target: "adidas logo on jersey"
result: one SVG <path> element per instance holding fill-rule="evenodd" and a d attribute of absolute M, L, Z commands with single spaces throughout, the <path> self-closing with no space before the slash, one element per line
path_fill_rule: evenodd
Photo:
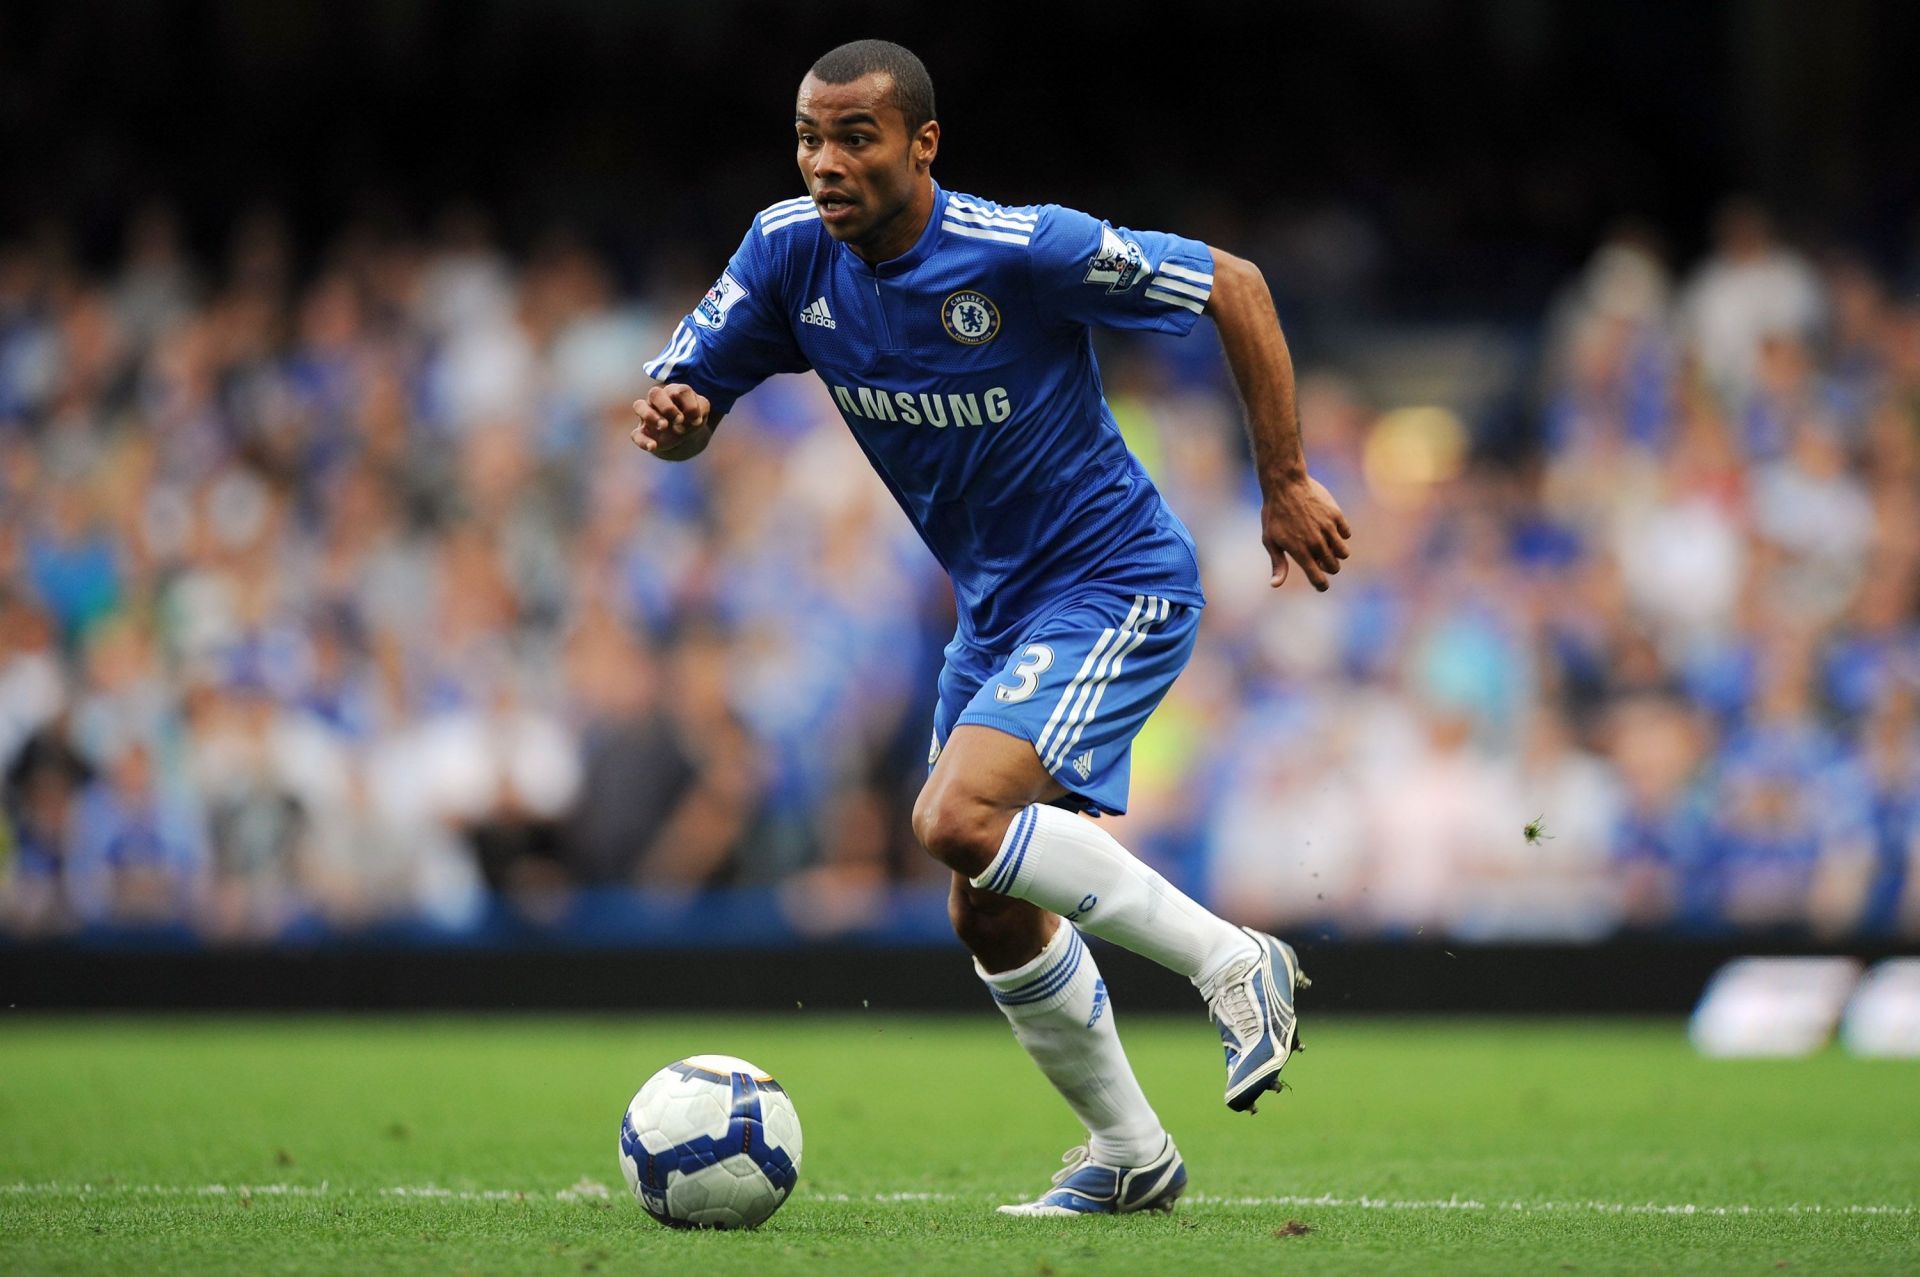
<path fill-rule="evenodd" d="M 799 317 L 801 322 L 820 326 L 831 330 L 836 328 L 836 323 L 830 312 L 826 299 L 823 295 L 801 311 Z"/>
<path fill-rule="evenodd" d="M 1094 758 L 1092 750 L 1086 750 L 1072 760 L 1073 770 L 1080 776 L 1083 781 L 1088 779 L 1093 768 Z"/>

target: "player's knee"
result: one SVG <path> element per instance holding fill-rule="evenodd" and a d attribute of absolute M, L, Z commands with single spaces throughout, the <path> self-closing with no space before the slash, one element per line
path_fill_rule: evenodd
<path fill-rule="evenodd" d="M 997 854 L 1007 815 L 981 798 L 931 784 L 918 796 L 913 813 L 913 826 L 917 839 L 930 855 L 957 872 L 971 878 L 982 874 Z"/>

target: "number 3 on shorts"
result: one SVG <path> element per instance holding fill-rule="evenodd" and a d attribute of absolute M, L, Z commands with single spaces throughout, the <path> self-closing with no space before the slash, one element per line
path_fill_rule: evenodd
<path fill-rule="evenodd" d="M 1054 651 L 1047 644 L 1028 644 L 1019 663 L 1010 671 L 1019 681 L 1010 687 L 1004 683 L 995 687 L 996 700 L 1003 703 L 1013 703 L 1023 701 L 1032 695 L 1037 687 L 1040 675 L 1050 668 L 1054 661 Z"/>

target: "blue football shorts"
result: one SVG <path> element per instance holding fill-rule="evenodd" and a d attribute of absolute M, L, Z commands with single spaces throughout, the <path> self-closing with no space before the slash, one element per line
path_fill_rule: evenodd
<path fill-rule="evenodd" d="M 1082 593 L 1035 619 L 1009 651 L 988 651 L 956 638 L 946 647 L 929 760 L 931 769 L 954 726 L 973 722 L 1031 741 L 1046 768 L 1088 811 L 1121 814 L 1127 809 L 1132 741 L 1187 663 L 1196 641 L 1201 609 L 1152 596 L 1097 592 Z"/>

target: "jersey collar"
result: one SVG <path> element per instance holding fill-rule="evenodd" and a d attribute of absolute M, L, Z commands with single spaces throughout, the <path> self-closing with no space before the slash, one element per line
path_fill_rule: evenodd
<path fill-rule="evenodd" d="M 835 244 L 855 270 L 885 278 L 898 275 L 911 270 L 927 258 L 933 250 L 944 216 L 948 195 L 936 180 L 933 185 L 935 199 L 927 225 L 915 243 L 902 255 L 877 264 L 869 264 L 843 242 Z"/>

